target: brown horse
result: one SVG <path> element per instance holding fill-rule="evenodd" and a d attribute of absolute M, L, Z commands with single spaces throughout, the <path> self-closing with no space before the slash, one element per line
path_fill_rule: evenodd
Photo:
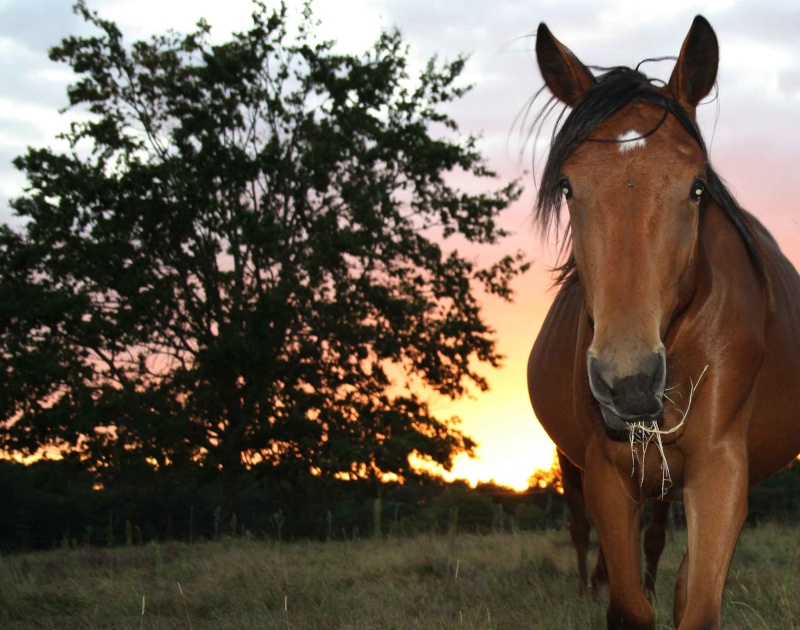
<path fill-rule="evenodd" d="M 536 46 L 539 68 L 552 95 L 573 109 L 554 135 L 539 191 L 537 217 L 544 230 L 558 224 L 562 197 L 568 206 L 571 252 L 559 275 L 561 287 L 533 348 L 528 365 L 529 392 L 535 413 L 560 450 L 584 472 L 585 498 L 607 562 L 610 593 L 608 628 L 654 628 L 654 612 L 643 591 L 640 574 L 639 526 L 644 503 L 653 496 L 684 500 L 689 545 L 679 572 L 673 604 L 675 624 L 682 630 L 720 627 L 722 593 L 731 559 L 747 510 L 748 487 L 781 470 L 800 450 L 800 277 L 764 228 L 737 204 L 711 166 L 694 118 L 697 104 L 713 89 L 718 65 L 718 40 L 706 20 L 698 16 L 693 22 L 667 85 L 657 85 L 635 69 L 614 68 L 597 77 L 540 24 Z"/>
<path fill-rule="evenodd" d="M 569 527 L 571 538 L 576 552 L 579 581 L 578 592 L 582 597 L 590 592 L 595 593 L 608 582 L 607 570 L 602 548 L 598 548 L 597 562 L 590 578 L 587 565 L 590 536 L 590 521 L 587 514 L 583 488 L 583 473 L 559 450 L 558 455 L 565 501 L 570 515 Z M 645 557 L 644 592 L 649 597 L 654 598 L 658 564 L 665 545 L 666 527 L 670 504 L 666 501 L 656 500 L 652 502 L 650 521 L 643 533 L 643 548 Z"/>

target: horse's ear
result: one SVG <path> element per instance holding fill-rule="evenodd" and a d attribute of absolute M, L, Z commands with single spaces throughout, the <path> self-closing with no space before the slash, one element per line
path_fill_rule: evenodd
<path fill-rule="evenodd" d="M 687 110 L 690 114 L 694 115 L 696 106 L 711 90 L 715 82 L 718 68 L 719 58 L 718 40 L 712 28 L 706 19 L 699 15 L 695 18 L 682 46 L 679 57 L 668 84 L 668 90 Z"/>
<path fill-rule="evenodd" d="M 538 28 L 536 44 L 537 61 L 543 78 L 546 84 L 555 97 L 570 106 L 574 107 L 586 91 L 596 82 L 590 71 L 562 44 L 555 38 L 545 24 L 541 23 Z"/>

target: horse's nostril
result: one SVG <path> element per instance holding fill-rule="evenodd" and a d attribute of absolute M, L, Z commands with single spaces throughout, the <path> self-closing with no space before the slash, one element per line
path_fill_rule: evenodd
<path fill-rule="evenodd" d="M 653 376 L 652 385 L 653 389 L 658 397 L 660 399 L 663 394 L 666 382 L 666 356 L 665 349 L 662 347 L 655 355 L 655 361 L 656 365 Z"/>
<path fill-rule="evenodd" d="M 593 394 L 596 399 L 603 404 L 611 404 L 613 397 L 613 389 L 603 376 L 603 370 L 600 361 L 594 355 L 588 355 L 587 364 L 590 387 Z"/>

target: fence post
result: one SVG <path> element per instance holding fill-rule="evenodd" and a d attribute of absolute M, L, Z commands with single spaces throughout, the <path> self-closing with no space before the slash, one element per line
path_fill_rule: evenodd
<path fill-rule="evenodd" d="M 373 506 L 373 539 L 379 539 L 382 537 L 382 504 L 380 496 L 375 499 Z"/>

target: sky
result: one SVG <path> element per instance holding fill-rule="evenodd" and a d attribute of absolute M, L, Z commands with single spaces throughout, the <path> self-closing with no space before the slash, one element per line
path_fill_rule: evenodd
<path fill-rule="evenodd" d="M 322 35 L 335 40 L 340 51 L 354 53 L 367 49 L 383 29 L 398 27 L 419 69 L 431 55 L 450 60 L 462 53 L 470 55 L 463 77 L 476 87 L 448 110 L 464 133 L 481 134 L 479 146 L 498 175 L 497 188 L 513 178 L 522 178 L 526 193 L 506 214 L 502 224 L 515 234 L 500 250 L 487 253 L 486 261 L 521 248 L 535 261 L 531 271 L 515 283 L 516 301 L 511 305 L 485 298 L 483 312 L 497 334 L 499 349 L 506 357 L 501 368 L 484 370 L 492 390 L 461 401 L 431 400 L 432 407 L 443 417 L 460 416 L 462 430 L 480 443 L 475 460 L 459 456 L 452 475 L 473 481 L 490 480 L 523 489 L 534 468 L 550 468 L 555 450 L 529 408 L 525 377 L 526 358 L 553 298 L 549 268 L 557 262 L 555 246 L 540 239 L 530 219 L 535 194 L 533 153 L 516 121 L 528 100 L 543 84 L 535 62 L 533 34 L 541 21 L 588 66 L 636 65 L 642 59 L 677 54 L 695 13 L 703 14 L 716 30 L 721 49 L 718 99 L 699 108 L 698 117 L 714 166 L 743 205 L 768 226 L 792 262 L 800 264 L 800 196 L 796 189 L 800 159 L 800 5 L 797 1 L 710 0 L 645 3 L 640 0 L 492 0 L 315 0 L 314 13 L 322 22 Z M 53 136 L 68 125 L 70 113 L 60 114 L 72 76 L 67 69 L 47 60 L 47 50 L 65 36 L 90 33 L 82 20 L 71 12 L 71 0 L 0 0 L 0 221 L 13 223 L 6 200 L 19 194 L 25 183 L 9 162 L 29 146 L 57 146 Z M 186 33 L 202 16 L 211 24 L 214 39 L 225 42 L 231 32 L 248 29 L 252 7 L 250 0 L 136 0 L 90 0 L 88 5 L 106 19 L 115 21 L 130 42 L 172 29 Z M 672 68 L 671 61 L 646 66 L 647 73 L 666 80 Z M 290 11 L 299 12 L 300 2 L 289 1 Z"/>

